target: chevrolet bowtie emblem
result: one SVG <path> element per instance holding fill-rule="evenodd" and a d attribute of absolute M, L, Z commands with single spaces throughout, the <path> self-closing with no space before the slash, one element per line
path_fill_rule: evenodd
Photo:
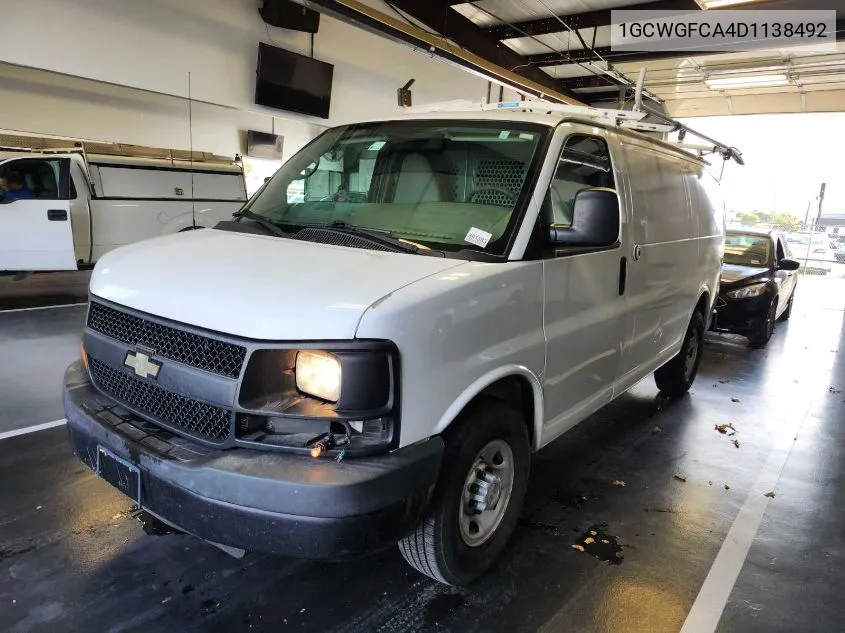
<path fill-rule="evenodd" d="M 124 359 L 124 365 L 134 370 L 135 375 L 144 378 L 151 378 L 156 379 L 161 368 L 161 364 L 151 360 L 150 356 L 140 351 L 136 352 L 129 351 Z"/>

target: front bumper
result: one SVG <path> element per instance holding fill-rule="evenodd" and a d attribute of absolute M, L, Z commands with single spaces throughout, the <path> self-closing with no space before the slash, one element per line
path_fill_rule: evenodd
<path fill-rule="evenodd" d="M 726 299 L 723 295 L 717 300 L 716 317 L 711 327 L 713 330 L 737 333 L 746 333 L 756 328 L 766 319 L 772 298 L 768 293 L 762 296 L 744 299 Z"/>
<path fill-rule="evenodd" d="M 76 455 L 96 472 L 98 447 L 102 447 L 140 469 L 140 505 L 157 517 L 202 539 L 240 549 L 262 551 L 304 558 L 329 559 L 353 558 L 388 546 L 412 530 L 423 516 L 440 469 L 444 442 L 438 437 L 381 456 L 340 461 L 239 448 L 227 450 L 210 449 L 174 435 L 122 409 L 93 388 L 81 363 L 70 365 L 65 376 L 64 401 L 71 444 Z"/>

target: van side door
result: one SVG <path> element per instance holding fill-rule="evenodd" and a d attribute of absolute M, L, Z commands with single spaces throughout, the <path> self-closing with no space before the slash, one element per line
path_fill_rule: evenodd
<path fill-rule="evenodd" d="M 65 157 L 29 157 L 9 160 L 0 164 L 0 178 L 21 183 L 7 184 L 9 190 L 0 200 L 0 270 L 11 271 L 34 271 L 73 270 L 77 268 L 70 211 L 69 188 L 70 159 Z"/>
<path fill-rule="evenodd" d="M 623 392 L 676 354 L 683 339 L 702 282 L 698 268 L 698 226 L 693 227 L 689 198 L 684 182 L 684 160 L 660 148 L 654 148 L 638 140 L 630 139 L 623 143 L 624 159 L 632 203 L 631 234 L 632 241 L 628 291 L 629 313 L 629 336 L 625 349 L 617 390 Z"/>
<path fill-rule="evenodd" d="M 625 281 L 626 252 L 623 247 L 627 222 L 622 209 L 620 242 L 610 247 L 594 248 L 549 247 L 543 259 L 545 299 L 544 325 L 547 349 L 544 394 L 546 424 L 543 443 L 551 440 L 611 400 L 618 367 L 626 322 Z M 548 233 L 549 224 L 572 226 L 574 200 L 579 191 L 596 187 L 616 189 L 613 161 L 605 138 L 587 133 L 572 133 L 566 140 L 541 213 L 544 234 Z"/>

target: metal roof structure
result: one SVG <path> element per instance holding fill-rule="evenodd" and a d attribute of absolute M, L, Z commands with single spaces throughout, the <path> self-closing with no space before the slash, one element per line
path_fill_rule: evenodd
<path fill-rule="evenodd" d="M 675 117 L 785 112 L 845 111 L 845 9 L 838 0 L 814 0 L 812 9 L 838 10 L 836 25 L 836 50 L 822 53 L 796 47 L 738 52 L 701 51 L 692 56 L 676 51 L 644 52 L 622 52 L 610 50 L 611 13 L 615 9 L 632 9 L 702 11 L 707 0 L 478 0 L 463 2 L 456 0 L 367 0 L 367 4 L 388 12 L 412 25 L 443 37 L 461 50 L 469 51 L 566 97 L 569 102 L 619 104 L 631 98 L 639 71 L 644 67 L 649 71 L 644 95 L 653 105 Z M 727 0 L 725 8 L 795 10 L 808 10 L 807 3 L 800 0 Z M 765 77 L 778 76 L 778 82 L 761 82 Z M 348 4 L 350 0 L 337 0 L 337 4 Z"/>

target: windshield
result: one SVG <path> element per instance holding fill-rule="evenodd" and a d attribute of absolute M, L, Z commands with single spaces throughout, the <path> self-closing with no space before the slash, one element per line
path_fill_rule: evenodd
<path fill-rule="evenodd" d="M 771 260 L 771 238 L 767 236 L 744 234 L 730 234 L 726 235 L 725 253 L 724 260 L 726 264 L 761 267 L 769 265 Z"/>
<path fill-rule="evenodd" d="M 394 237 L 439 250 L 474 249 L 497 255 L 503 254 L 529 196 L 526 190 L 539 161 L 538 147 L 549 130 L 544 126 L 506 122 L 397 121 L 345 126 L 327 131 L 287 162 L 247 205 L 247 210 L 265 217 L 282 228 L 321 225 L 336 223 L 387 232 Z"/>

